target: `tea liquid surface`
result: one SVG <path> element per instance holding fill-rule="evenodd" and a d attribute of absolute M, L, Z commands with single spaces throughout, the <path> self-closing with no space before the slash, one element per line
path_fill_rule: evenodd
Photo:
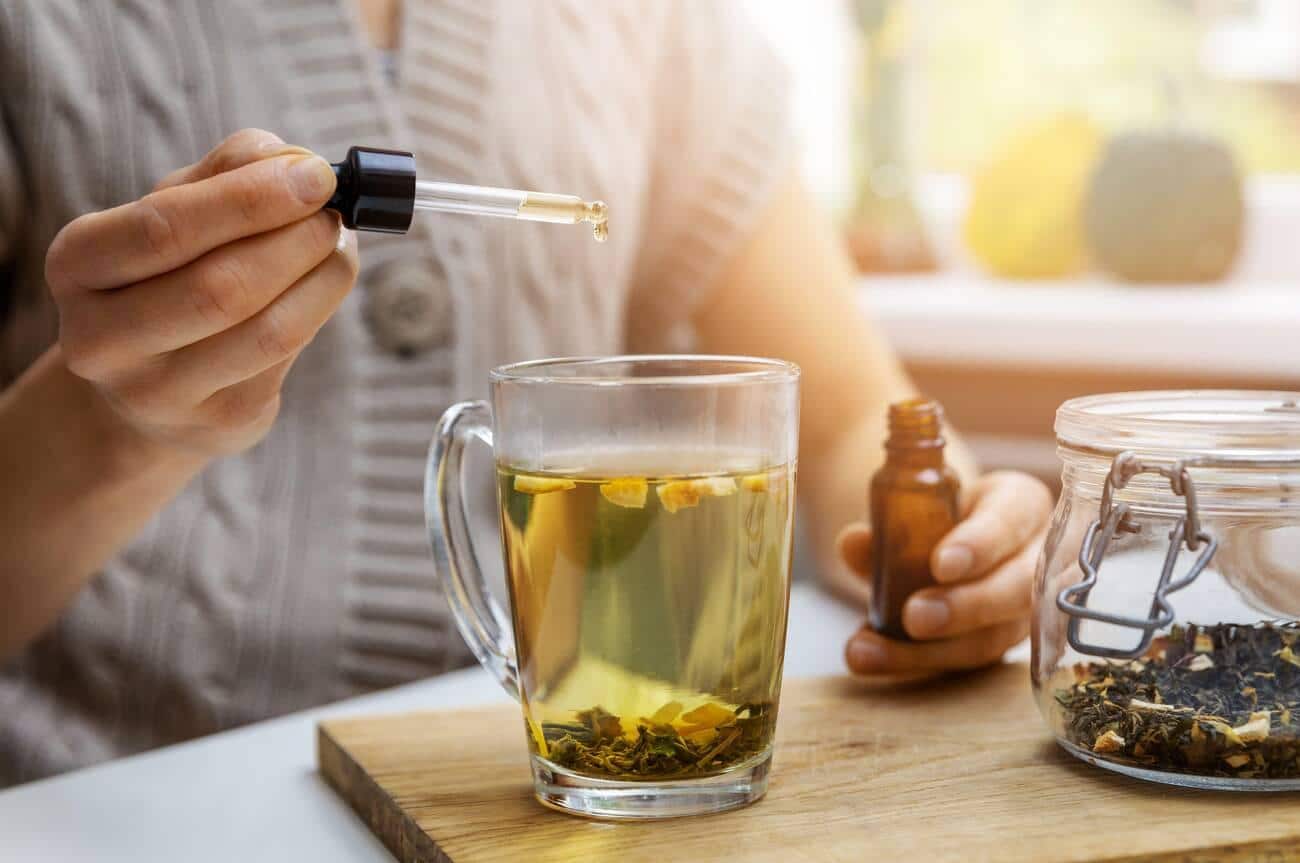
<path fill-rule="evenodd" d="M 506 466 L 499 467 L 499 502 L 529 744 L 535 756 L 582 775 L 624 779 L 658 779 L 713 774 L 767 755 L 775 725 L 786 631 L 795 466 L 713 460 L 718 472 L 672 473 L 661 468 L 690 462 L 689 453 L 615 459 L 615 470 L 524 471 Z"/>

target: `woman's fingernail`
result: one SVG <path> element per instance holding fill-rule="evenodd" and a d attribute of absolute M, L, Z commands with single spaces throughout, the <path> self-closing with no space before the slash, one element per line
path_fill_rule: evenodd
<path fill-rule="evenodd" d="M 936 580 L 942 583 L 946 583 L 960 580 L 969 573 L 974 561 L 972 552 L 964 546 L 958 545 L 953 545 L 941 549 L 936 556 L 934 576 Z"/>
<path fill-rule="evenodd" d="M 940 633 L 948 624 L 951 618 L 951 612 L 948 604 L 945 600 L 929 597 L 917 596 L 908 601 L 905 610 L 905 619 L 908 632 L 915 637 L 924 637 Z"/>
<path fill-rule="evenodd" d="M 322 200 L 327 197 L 335 182 L 333 168 L 323 159 L 314 155 L 297 159 L 289 166 L 289 178 L 295 193 L 303 202 L 312 203 Z"/>
<path fill-rule="evenodd" d="M 886 657 L 884 648 L 873 641 L 863 638 L 851 640 L 848 646 L 846 654 L 847 661 L 851 669 L 862 672 L 879 670 L 884 668 L 886 664 Z"/>

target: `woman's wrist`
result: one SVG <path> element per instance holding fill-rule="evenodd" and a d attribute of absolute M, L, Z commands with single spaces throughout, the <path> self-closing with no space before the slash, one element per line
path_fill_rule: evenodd
<path fill-rule="evenodd" d="M 99 485 L 129 484 L 150 476 L 190 476 L 202 469 L 210 458 L 207 454 L 182 448 L 148 436 L 123 418 L 93 384 L 73 374 L 64 362 L 60 348 L 56 345 L 37 361 L 31 372 L 38 379 L 30 382 L 34 391 L 42 393 L 69 433 L 74 431 L 81 441 L 73 448 L 80 458 L 75 456 L 69 461 L 81 463 L 88 472 L 84 475 Z"/>

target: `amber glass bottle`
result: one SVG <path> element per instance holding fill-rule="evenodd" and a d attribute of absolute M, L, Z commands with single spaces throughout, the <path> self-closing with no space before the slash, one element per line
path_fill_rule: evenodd
<path fill-rule="evenodd" d="M 930 558 L 935 545 L 958 521 L 958 476 L 944 463 L 944 440 L 941 435 L 942 409 L 934 400 L 914 399 L 891 405 L 889 412 L 889 435 L 885 445 L 886 461 L 872 479 L 869 498 L 870 516 L 873 529 L 871 595 L 869 621 L 873 629 L 892 638 L 908 640 L 902 621 L 903 605 L 913 592 L 936 583 L 931 575 Z"/>

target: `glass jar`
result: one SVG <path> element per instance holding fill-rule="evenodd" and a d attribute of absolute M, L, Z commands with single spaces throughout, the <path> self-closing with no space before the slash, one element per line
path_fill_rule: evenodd
<path fill-rule="evenodd" d="M 1300 393 L 1247 391 L 1186 391 L 1109 394 L 1070 400 L 1058 409 L 1055 429 L 1063 464 L 1063 489 L 1034 582 L 1032 680 L 1040 709 L 1066 751 L 1092 764 L 1145 779 L 1179 785 L 1245 790 L 1300 790 L 1300 574 Z"/>

